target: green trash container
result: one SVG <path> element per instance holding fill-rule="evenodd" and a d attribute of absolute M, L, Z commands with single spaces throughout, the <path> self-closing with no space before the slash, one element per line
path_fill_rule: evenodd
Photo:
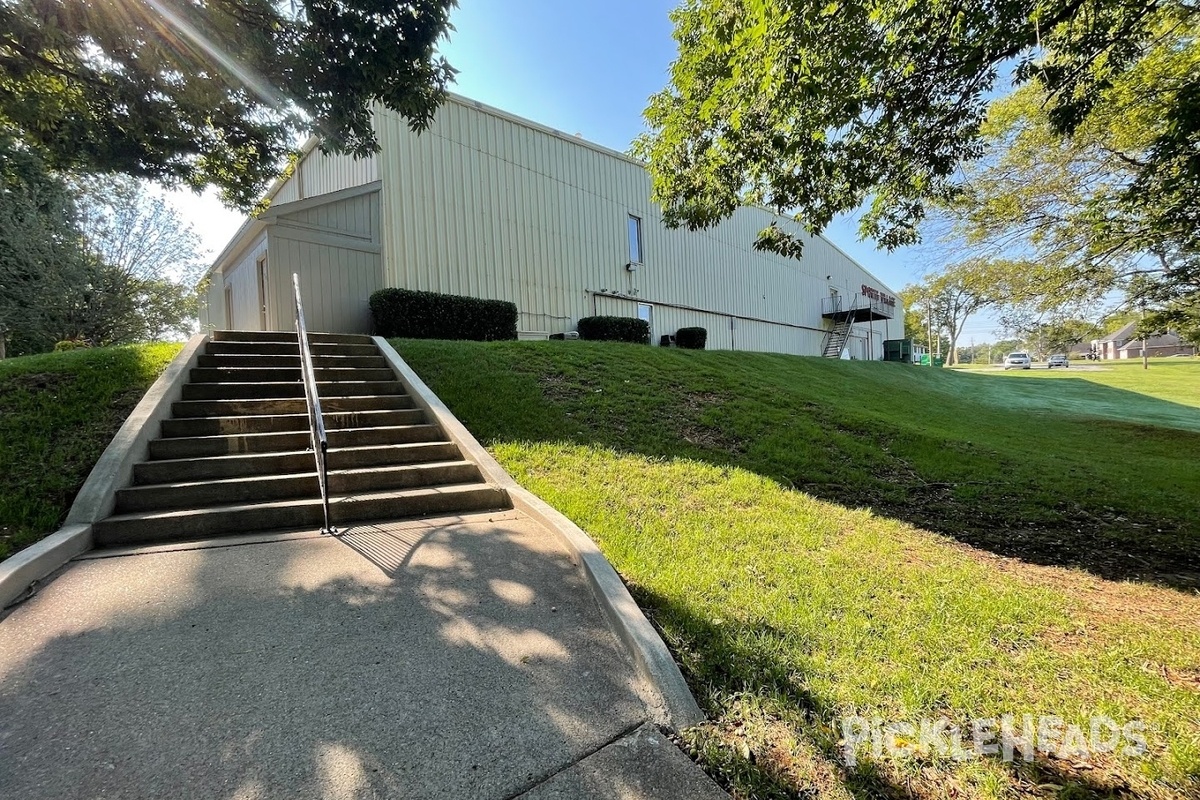
<path fill-rule="evenodd" d="M 920 355 L 919 361 L 919 365 L 924 366 L 929 366 L 931 357 L 928 353 Z"/>
<path fill-rule="evenodd" d="M 932 365 L 935 367 L 943 367 L 945 363 L 945 358 L 934 358 Z"/>

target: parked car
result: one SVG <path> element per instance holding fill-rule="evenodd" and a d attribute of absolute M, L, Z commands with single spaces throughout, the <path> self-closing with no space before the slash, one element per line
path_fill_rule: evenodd
<path fill-rule="evenodd" d="M 1028 353 L 1024 352 L 1012 352 L 1004 359 L 1004 370 L 1013 369 L 1031 369 L 1031 359 Z"/>
<path fill-rule="evenodd" d="M 1070 364 L 1067 355 L 1063 354 L 1056 354 L 1050 356 L 1047 362 L 1048 368 L 1060 367 L 1069 368 Z"/>

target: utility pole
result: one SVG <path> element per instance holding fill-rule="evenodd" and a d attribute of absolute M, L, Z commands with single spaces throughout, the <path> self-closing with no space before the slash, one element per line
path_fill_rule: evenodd
<path fill-rule="evenodd" d="M 927 307 L 927 350 L 930 360 L 930 366 L 932 366 L 933 351 L 932 332 L 932 309 Z"/>
<path fill-rule="evenodd" d="M 1143 335 L 1141 339 L 1141 346 L 1143 366 L 1143 370 L 1148 370 L 1149 364 L 1148 360 L 1147 339 L 1144 332 L 1145 304 L 1143 299 L 1141 306 L 1141 318 L 1143 330 Z"/>

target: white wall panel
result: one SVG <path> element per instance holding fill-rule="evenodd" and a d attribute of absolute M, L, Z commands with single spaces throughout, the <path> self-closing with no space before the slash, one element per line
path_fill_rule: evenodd
<path fill-rule="evenodd" d="M 272 283 L 281 300 L 275 309 L 276 318 L 288 320 L 282 327 L 291 328 L 293 324 L 292 277 L 293 272 L 299 275 L 307 327 L 314 332 L 340 332 L 369 333 L 371 325 L 368 303 L 369 294 L 382 287 L 379 254 L 290 237 L 278 227 L 270 231 L 270 251 L 272 265 L 284 267 L 273 272 Z"/>
<path fill-rule="evenodd" d="M 214 277 L 213 283 L 221 287 L 222 300 L 220 312 L 215 316 L 210 315 L 210 321 L 218 328 L 226 328 L 231 321 L 233 330 L 258 330 L 261 326 L 261 319 L 256 267 L 257 260 L 267 252 L 267 237 L 264 233 L 255 238 L 240 255 L 232 267 Z M 224 289 L 229 288 L 232 301 L 229 317 L 223 307 Z"/>
<path fill-rule="evenodd" d="M 315 147 L 302 158 L 291 175 L 270 199 L 272 205 L 288 203 L 374 182 L 379 178 L 377 156 L 372 155 L 360 160 L 344 154 L 323 154 Z"/>
<path fill-rule="evenodd" d="M 379 242 L 379 195 L 377 191 L 293 211 L 277 206 L 281 213 L 268 230 L 268 319 L 272 329 L 290 329 L 294 327 L 293 273 L 299 274 L 307 324 L 313 332 L 345 332 L 366 333 L 370 332 L 369 295 L 383 286 Z"/>
<path fill-rule="evenodd" d="M 623 156 L 455 97 L 441 108 L 431 129 L 416 136 L 396 114 L 378 110 L 375 125 L 383 148 L 377 159 L 382 191 L 382 241 L 384 278 L 386 285 L 509 300 L 518 304 L 521 329 L 554 332 L 573 329 L 575 321 L 600 307 L 633 316 L 637 300 L 656 304 L 655 337 L 684 325 L 702 325 L 710 330 L 711 346 L 798 353 L 819 354 L 825 326 L 819 303 L 833 288 L 850 298 L 865 284 L 893 293 L 825 239 L 808 237 L 804 258 L 798 261 L 753 250 L 758 231 L 775 221 L 798 233 L 797 225 L 760 209 L 744 208 L 710 231 L 667 230 L 659 208 L 650 201 L 650 178 L 642 167 Z M 643 266 L 628 272 L 627 220 L 630 213 L 643 219 Z M 899 304 L 886 338 L 902 336 L 903 309 Z M 628 295 L 628 303 L 592 298 L 596 291 Z"/>

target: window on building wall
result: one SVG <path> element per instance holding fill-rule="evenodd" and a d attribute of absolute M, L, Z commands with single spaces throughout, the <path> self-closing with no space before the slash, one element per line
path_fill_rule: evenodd
<path fill-rule="evenodd" d="M 631 214 L 628 218 L 629 258 L 631 263 L 639 264 L 643 263 L 642 232 L 642 219 Z"/>

